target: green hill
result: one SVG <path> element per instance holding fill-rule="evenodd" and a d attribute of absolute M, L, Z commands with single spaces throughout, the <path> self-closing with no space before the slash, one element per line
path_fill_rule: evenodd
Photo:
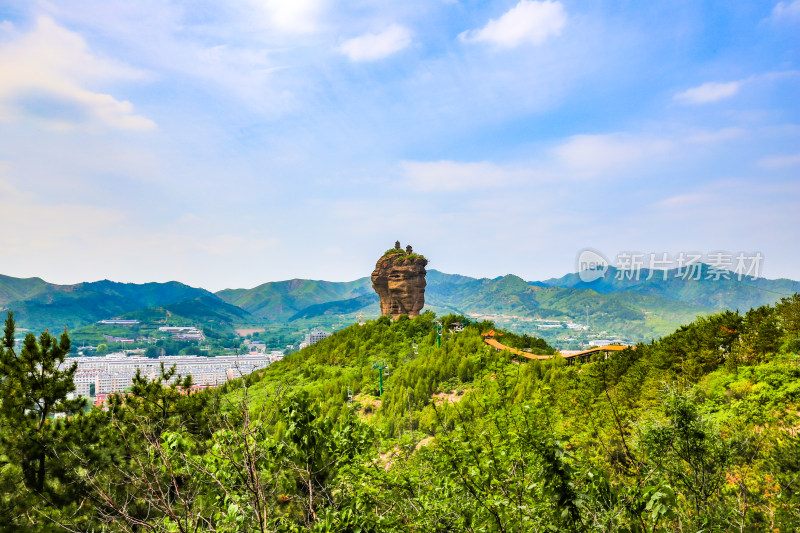
<path fill-rule="evenodd" d="M 544 287 L 531 284 L 516 276 L 509 275 L 494 279 L 478 279 L 429 271 L 426 293 L 426 309 L 439 311 L 481 315 L 503 315 L 522 319 L 543 318 L 585 323 L 588 310 L 591 325 L 598 330 L 606 330 L 637 340 L 660 336 L 673 330 L 681 324 L 690 322 L 697 316 L 711 312 L 711 308 L 690 304 L 682 304 L 656 296 L 631 293 L 600 294 L 593 290 L 576 288 Z M 368 317 L 379 313 L 375 294 L 311 305 L 292 315 L 288 320 L 319 317 L 336 314 L 352 316 L 362 311 Z M 526 331 L 533 332 L 536 328 L 529 322 Z M 526 325 L 518 324 L 517 329 Z"/>
<path fill-rule="evenodd" d="M 48 283 L 39 278 L 16 278 L 0 274 L 0 307 L 9 302 L 28 299 L 46 290 L 57 286 Z"/>
<path fill-rule="evenodd" d="M 191 287 L 178 282 L 134 284 L 112 282 L 108 280 L 70 285 L 38 284 L 37 278 L 19 281 L 12 277 L 10 281 L 7 277 L 1 280 L 6 293 L 13 293 L 23 298 L 2 303 L 2 309 L 14 311 L 17 322 L 21 328 L 39 331 L 49 328 L 56 331 L 66 327 L 73 329 L 99 321 L 150 307 L 171 304 L 199 297 L 211 298 L 220 301 L 217 297 L 205 290 Z"/>
<path fill-rule="evenodd" d="M 222 300 L 239 307 L 262 319 L 281 322 L 286 321 L 296 314 L 309 306 L 353 298 L 372 293 L 370 278 L 362 278 L 351 282 L 333 282 L 296 279 L 278 282 L 268 282 L 251 289 L 226 289 L 216 293 Z"/>
<path fill-rule="evenodd" d="M 616 293 L 602 294 L 590 289 L 553 287 L 544 287 L 529 283 L 516 276 L 509 275 L 492 280 L 484 279 L 468 281 L 462 279 L 456 284 L 430 284 L 430 301 L 457 309 L 462 313 L 486 315 L 503 315 L 524 318 L 556 319 L 584 324 L 588 323 L 597 331 L 605 330 L 637 340 L 660 336 L 674 330 L 678 325 L 690 322 L 697 316 L 710 312 L 709 308 L 697 305 L 679 303 L 656 296 L 627 293 Z"/>
<path fill-rule="evenodd" d="M 224 337 L 233 338 L 235 326 L 256 322 L 255 318 L 244 310 L 226 303 L 214 296 L 206 294 L 190 299 L 164 305 L 151 307 L 122 314 L 121 318 L 140 320 L 139 324 L 122 326 L 93 323 L 70 331 L 70 336 L 76 344 L 85 344 L 94 345 L 105 341 L 104 335 L 126 338 L 151 337 L 158 336 L 155 330 L 162 325 L 199 327 L 210 337 L 218 339 Z"/>
<path fill-rule="evenodd" d="M 800 283 L 783 280 L 759 280 L 755 282 L 731 280 L 724 282 L 703 279 L 696 281 L 669 278 L 664 282 L 654 279 L 634 283 L 629 280 L 614 280 L 616 271 L 612 268 L 605 278 L 591 284 L 581 283 L 577 273 L 544 282 L 527 282 L 517 276 L 509 275 L 493 279 L 480 279 L 444 273 L 434 270 L 428 271 L 425 309 L 479 315 L 494 315 L 497 320 L 527 332 L 537 331 L 531 319 L 553 319 L 590 325 L 594 331 L 638 341 L 663 335 L 701 315 L 728 308 L 745 310 L 751 307 L 773 302 L 795 286 L 800 290 Z M 338 315 L 352 318 L 360 312 L 372 317 L 378 313 L 369 278 L 362 278 L 349 283 L 297 280 L 264 284 L 252 289 L 225 290 L 216 294 L 230 303 L 241 306 L 263 320 L 287 322 L 300 319 L 323 318 Z M 500 319 L 499 314 L 511 318 Z"/>
<path fill-rule="evenodd" d="M 174 325 L 187 325 L 208 326 L 214 329 L 232 329 L 233 324 L 251 323 L 257 320 L 245 310 L 227 303 L 212 295 L 205 294 L 194 298 L 159 306 L 152 307 L 123 314 L 123 318 L 137 319 L 144 322 L 159 323 Z"/>
<path fill-rule="evenodd" d="M 543 362 L 514 361 L 508 352 L 486 351 L 480 333 L 496 326 L 488 322 L 469 324 L 461 334 L 446 331 L 440 347 L 436 345 L 433 314 L 392 322 L 385 318 L 360 326 L 351 326 L 243 381 L 226 386 L 230 403 L 242 401 L 245 388 L 251 412 L 274 413 L 286 405 L 276 423 L 276 434 L 291 436 L 298 426 L 307 428 L 291 442 L 321 449 L 328 433 L 332 454 L 336 442 L 372 442 L 358 467 L 340 454 L 342 470 L 325 470 L 340 482 L 330 489 L 339 504 L 320 507 L 318 519 L 341 530 L 358 523 L 363 530 L 419 531 L 674 531 L 691 524 L 693 531 L 759 530 L 768 523 L 783 531 L 800 526 L 798 440 L 791 438 L 797 426 L 800 370 L 795 358 L 799 296 L 777 308 L 762 308 L 743 314 L 727 312 L 699 319 L 657 341 L 569 367 L 560 356 Z M 303 489 L 283 489 L 298 506 L 312 505 Z M 376 360 L 389 365 L 380 397 Z M 755 507 L 741 502 L 741 490 L 760 503 Z M 440 317 L 445 325 L 454 320 L 469 322 L 466 317 Z M 343 428 L 355 422 L 365 433 Z M 325 425 L 338 419 L 344 426 Z M 737 481 L 747 479 L 746 489 Z"/>
<path fill-rule="evenodd" d="M 379 314 L 379 297 L 374 293 L 361 295 L 357 297 L 343 300 L 337 300 L 308 306 L 290 317 L 289 321 L 319 317 L 327 315 L 350 315 L 362 311 L 366 311 L 370 314 Z"/>
<path fill-rule="evenodd" d="M 112 395 L 104 409 L 81 410 L 81 400 L 68 400 L 73 370 L 57 370 L 69 346 L 66 337 L 57 348 L 43 335 L 48 350 L 27 349 L 18 357 L 2 345 L 0 372 L 0 444 L 5 462 L 0 485 L 0 507 L 8 531 L 39 531 L 42 517 L 68 531 L 279 531 L 303 533 L 350 531 L 399 533 L 436 531 L 531 532 L 797 531 L 800 526 L 800 441 L 795 437 L 800 423 L 800 368 L 796 354 L 800 332 L 799 295 L 743 314 L 727 311 L 699 319 L 656 341 L 575 362 L 553 353 L 547 343 L 458 315 L 375 320 L 349 327 L 266 368 L 214 388 L 190 393 L 191 380 L 174 382 L 171 370 L 154 379 L 138 375 L 124 395 Z M 482 337 L 491 329 L 507 344 L 553 355 L 547 360 L 532 360 L 488 347 Z M 34 407 L 41 396 L 53 400 L 43 412 Z M 507 278 L 499 287 L 516 286 L 519 281 Z M 459 332 L 452 325 L 456 320 L 466 326 Z M 439 338 L 436 319 L 444 326 Z"/>
<path fill-rule="evenodd" d="M 637 341 L 661 336 L 699 316 L 723 309 L 745 310 L 771 302 L 800 289 L 800 282 L 788 280 L 767 280 L 705 279 L 710 273 L 705 266 L 698 280 L 677 278 L 673 270 L 665 280 L 659 271 L 648 280 L 649 271 L 641 271 L 639 280 L 623 279 L 612 266 L 604 277 L 591 283 L 581 282 L 577 273 L 541 282 L 528 282 L 514 275 L 480 279 L 428 270 L 425 309 L 441 313 L 453 312 L 475 316 L 489 316 L 503 325 L 521 332 L 541 334 L 562 346 L 577 345 L 587 340 L 580 330 L 541 330 L 535 320 L 546 319 L 589 326 L 592 334 Z M 380 314 L 376 297 L 367 276 L 347 283 L 297 279 L 266 283 L 251 289 L 225 289 L 215 294 L 176 282 L 164 283 L 130 284 L 103 281 L 70 285 L 54 285 L 37 278 L 24 279 L 0 276 L 0 309 L 14 310 L 20 327 L 34 330 L 82 327 L 102 319 L 185 302 L 174 314 L 198 323 L 219 324 L 227 331 L 233 323 L 251 323 L 313 326 L 314 321 L 330 324 L 353 321 L 360 312 L 368 317 Z"/>
<path fill-rule="evenodd" d="M 763 278 L 751 279 L 744 277 L 740 281 L 733 273 L 727 278 L 716 279 L 709 266 L 702 263 L 696 276 L 693 274 L 684 279 L 677 270 L 659 271 L 641 270 L 638 279 L 631 279 L 614 267 L 610 267 L 603 277 L 588 283 L 581 281 L 580 276 L 575 273 L 537 283 L 542 286 L 590 289 L 603 294 L 625 292 L 656 296 L 673 301 L 682 302 L 715 309 L 739 309 L 743 311 L 755 307 L 772 304 L 781 298 L 800 291 L 800 282 L 784 279 L 771 280 Z"/>

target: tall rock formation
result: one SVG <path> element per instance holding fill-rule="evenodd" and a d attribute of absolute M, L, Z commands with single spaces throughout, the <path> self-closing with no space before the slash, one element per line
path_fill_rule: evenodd
<path fill-rule="evenodd" d="M 373 287 L 380 299 L 380 306 L 382 315 L 390 315 L 395 319 L 404 314 L 414 317 L 418 316 L 424 305 L 425 280 L 427 259 L 420 255 L 414 254 L 410 245 L 403 251 L 398 240 L 393 249 L 388 250 L 378 261 L 371 277 Z"/>

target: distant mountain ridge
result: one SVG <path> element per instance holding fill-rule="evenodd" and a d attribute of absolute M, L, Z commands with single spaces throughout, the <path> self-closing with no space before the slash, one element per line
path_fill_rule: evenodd
<path fill-rule="evenodd" d="M 636 337 L 657 336 L 667 332 L 677 324 L 689 322 L 698 315 L 708 313 L 710 309 L 697 305 L 669 301 L 660 297 L 651 295 L 616 293 L 601 294 L 593 290 L 567 287 L 550 287 L 528 282 L 514 275 L 508 275 L 497 278 L 466 280 L 460 279 L 458 283 L 430 284 L 430 303 L 459 310 L 464 313 L 503 315 L 509 317 L 551 319 L 586 324 L 587 313 L 592 325 L 599 329 L 606 329 Z"/>
<path fill-rule="evenodd" d="M 625 279 L 611 266 L 604 278 L 591 283 L 582 282 L 578 273 L 540 282 L 529 282 L 511 274 L 495 278 L 475 278 L 429 270 L 427 275 L 426 308 L 468 313 L 583 321 L 587 316 L 593 326 L 621 332 L 636 332 L 636 337 L 657 336 L 672 330 L 678 325 L 692 321 L 696 316 L 727 308 L 744 310 L 771 303 L 800 290 L 800 283 L 789 280 L 723 280 L 705 279 L 709 274 L 708 267 L 701 267 L 699 279 L 682 279 L 671 270 L 664 281 L 662 271 L 641 271 L 639 280 Z M 376 314 L 378 310 L 369 278 L 365 277 L 351 282 L 340 283 L 311 280 L 293 280 L 263 284 L 255 288 L 220 291 L 218 295 L 230 303 L 241 305 L 255 314 L 275 320 L 288 321 L 335 315 Z"/>
<path fill-rule="evenodd" d="M 717 274 L 707 265 L 701 263 L 696 273 L 684 277 L 677 268 L 668 271 L 641 269 L 636 276 L 632 276 L 630 271 L 621 271 L 611 265 L 603 277 L 588 283 L 581 280 L 580 275 L 574 272 L 561 277 L 533 283 L 543 286 L 590 289 L 602 294 L 625 292 L 658 296 L 668 300 L 688 303 L 715 309 L 739 309 L 743 311 L 751 308 L 774 303 L 781 298 L 800 291 L 800 282 L 783 278 L 773 280 L 762 278 L 752 279 L 744 275 L 740 281 L 732 271 L 727 278 L 715 279 Z"/>
<path fill-rule="evenodd" d="M 207 290 L 193 287 L 177 282 L 135 284 L 131 283 L 119 283 L 106 280 L 68 285 L 55 285 L 36 278 L 21 279 L 2 276 L 0 280 L 0 310 L 13 310 L 18 326 L 36 331 L 48 328 L 59 329 L 65 327 L 73 329 L 101 320 L 153 307 L 172 304 L 201 297 L 224 304 L 221 299 Z"/>
<path fill-rule="evenodd" d="M 59 287 L 46 282 L 40 278 L 36 277 L 30 278 L 16 278 L 0 274 L 0 306 L 13 301 L 24 300 L 32 297 L 45 291 L 49 288 Z"/>
<path fill-rule="evenodd" d="M 665 280 L 662 272 L 642 270 L 638 279 L 628 279 L 611 266 L 604 277 L 589 283 L 583 282 L 577 273 L 542 281 L 530 282 L 511 274 L 495 278 L 477 278 L 428 270 L 425 309 L 469 314 L 582 321 L 589 320 L 594 327 L 618 331 L 635 331 L 638 337 L 661 334 L 700 315 L 723 309 L 738 309 L 743 312 L 750 308 L 771 303 L 800 290 L 800 282 L 785 279 L 727 280 L 706 279 L 708 270 L 701 271 L 700 279 L 683 279 L 670 270 Z M 105 281 L 56 286 L 38 278 L 16 278 L 0 275 L 0 310 L 14 310 L 19 326 L 34 330 L 67 326 L 72 329 L 115 316 L 164 316 L 166 311 L 198 323 L 280 323 L 334 316 L 374 315 L 378 313 L 377 299 L 368 276 L 348 282 L 297 279 L 265 283 L 250 289 L 227 289 L 214 293 L 177 282 L 136 284 Z"/>
<path fill-rule="evenodd" d="M 350 282 L 332 282 L 317 280 L 296 279 L 274 282 L 268 282 L 251 289 L 227 289 L 219 291 L 215 294 L 228 303 L 242 308 L 257 317 L 273 321 L 288 321 L 293 316 L 310 306 L 355 298 L 373 293 L 370 279 L 366 277 Z"/>

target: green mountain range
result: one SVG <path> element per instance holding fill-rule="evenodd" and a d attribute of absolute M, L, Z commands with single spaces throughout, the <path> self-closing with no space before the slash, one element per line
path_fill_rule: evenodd
<path fill-rule="evenodd" d="M 296 279 L 277 282 L 268 282 L 251 289 L 226 289 L 215 293 L 223 300 L 244 309 L 256 317 L 270 321 L 288 321 L 296 314 L 313 305 L 352 299 L 373 293 L 369 278 L 361 278 L 351 282 L 334 282 Z"/>
<path fill-rule="evenodd" d="M 212 293 L 203 289 L 194 288 L 178 282 L 136 284 L 111 282 L 107 280 L 69 285 L 58 285 L 47 283 L 38 278 L 21 279 L 2 276 L 0 280 L 0 311 L 13 310 L 19 328 L 37 331 L 49 328 L 56 330 L 66 327 L 73 329 L 105 319 L 125 315 L 132 312 L 189 301 L 195 301 L 203 306 L 194 305 L 196 314 L 199 310 L 211 311 L 214 307 L 226 307 L 227 313 L 247 315 L 245 311 L 228 305 Z"/>
<path fill-rule="evenodd" d="M 640 280 L 627 280 L 611 266 L 605 277 L 592 283 L 584 283 L 576 273 L 542 282 L 528 282 L 514 275 L 480 279 L 428 270 L 425 309 L 476 315 L 484 315 L 526 331 L 534 331 L 533 319 L 552 319 L 589 325 L 597 332 L 604 331 L 633 340 L 660 336 L 695 318 L 722 309 L 747 309 L 771 303 L 800 290 L 800 283 L 789 280 L 714 280 L 706 266 L 699 271 L 699 279 L 681 279 L 675 271 L 651 274 L 645 270 L 640 273 Z M 241 306 L 257 316 L 283 322 L 304 319 L 322 318 L 333 315 L 353 317 L 359 313 L 372 317 L 379 313 L 377 299 L 371 289 L 369 277 L 346 283 L 298 280 L 264 284 L 252 289 L 225 290 L 216 294 L 230 303 Z"/>
<path fill-rule="evenodd" d="M 772 304 L 783 297 L 800 291 L 800 282 L 787 279 L 779 279 L 751 278 L 744 276 L 739 280 L 734 273 L 714 279 L 718 276 L 708 265 L 700 264 L 698 270 L 685 277 L 679 270 L 653 271 L 642 269 L 636 277 L 630 276 L 628 271 L 621 271 L 612 266 L 602 277 L 591 282 L 583 282 L 577 273 L 568 274 L 560 278 L 554 278 L 538 283 L 543 286 L 590 289 L 602 294 L 624 292 L 658 296 L 667 300 L 693 304 L 714 309 L 739 309 L 743 311 L 755 307 Z"/>
<path fill-rule="evenodd" d="M 699 316 L 725 309 L 741 311 L 771 303 L 800 290 L 800 282 L 784 279 L 716 279 L 705 266 L 696 278 L 684 279 L 674 271 L 640 272 L 639 279 L 629 279 L 611 266 L 603 277 L 590 283 L 582 282 L 578 273 L 539 282 L 528 282 L 515 275 L 481 279 L 429 270 L 427 276 L 426 309 L 470 315 L 475 318 L 488 317 L 506 326 L 525 332 L 538 331 L 541 319 L 590 326 L 592 332 L 635 341 L 663 335 Z M 13 310 L 21 327 L 34 330 L 82 327 L 110 317 L 123 316 L 145 320 L 190 323 L 231 331 L 236 324 L 289 324 L 300 320 L 306 325 L 333 319 L 352 321 L 359 313 L 371 318 L 379 314 L 378 299 L 367 276 L 347 283 L 298 279 L 266 283 L 250 289 L 227 289 L 214 293 L 175 282 L 138 284 L 103 281 L 70 285 L 54 285 L 37 278 L 23 279 L 0 275 L 0 310 Z M 566 331 L 553 330 L 548 338 L 571 338 Z"/>

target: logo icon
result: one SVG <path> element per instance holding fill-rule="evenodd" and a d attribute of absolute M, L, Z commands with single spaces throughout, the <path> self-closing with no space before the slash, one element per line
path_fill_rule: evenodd
<path fill-rule="evenodd" d="M 609 266 L 608 260 L 597 250 L 586 248 L 579 253 L 577 258 L 576 269 L 582 282 L 588 283 L 594 281 L 603 277 L 607 271 Z"/>

